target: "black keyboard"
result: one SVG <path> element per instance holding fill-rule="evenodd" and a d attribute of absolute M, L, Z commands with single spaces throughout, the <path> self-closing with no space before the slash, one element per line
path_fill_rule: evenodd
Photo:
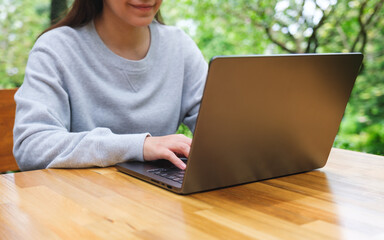
<path fill-rule="evenodd" d="M 148 172 L 150 172 L 157 175 L 182 184 L 185 172 L 186 171 L 176 168 L 178 167 L 173 167 L 171 168 L 160 168 L 148 170 Z"/>

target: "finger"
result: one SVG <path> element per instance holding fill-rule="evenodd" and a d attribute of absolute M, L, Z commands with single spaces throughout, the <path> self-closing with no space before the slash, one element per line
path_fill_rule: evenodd
<path fill-rule="evenodd" d="M 184 162 L 176 156 L 173 152 L 169 151 L 167 155 L 163 158 L 167 160 L 168 160 L 172 163 L 177 167 L 182 170 L 185 170 L 186 168 L 186 166 Z"/>
<path fill-rule="evenodd" d="M 192 139 L 182 134 L 178 134 L 177 137 L 178 135 L 179 141 L 180 141 L 184 143 L 189 145 L 190 146 L 191 146 L 192 140 Z"/>
<path fill-rule="evenodd" d="M 185 143 L 180 142 L 170 149 L 177 154 L 181 154 L 188 158 L 190 150 L 190 145 L 189 145 Z"/>

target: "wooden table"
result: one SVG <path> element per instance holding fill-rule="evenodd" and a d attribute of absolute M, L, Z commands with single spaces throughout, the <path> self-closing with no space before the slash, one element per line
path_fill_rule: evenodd
<path fill-rule="evenodd" d="M 136 179 L 117 171 L 114 167 L 106 168 L 65 170 L 59 169 L 51 169 L 0 175 L 0 239 L 185 239 L 347 239 L 384 239 L 384 157 L 337 149 L 333 149 L 326 167 L 315 171 L 218 190 L 184 196 L 180 196 Z"/>

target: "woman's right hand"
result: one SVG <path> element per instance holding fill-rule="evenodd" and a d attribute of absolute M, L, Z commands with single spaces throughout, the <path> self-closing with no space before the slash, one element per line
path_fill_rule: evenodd
<path fill-rule="evenodd" d="M 145 139 L 143 152 L 145 161 L 151 161 L 161 159 L 165 159 L 171 162 L 180 169 L 185 170 L 186 166 L 182 160 L 177 156 L 183 156 L 188 157 L 190 150 L 192 139 L 189 138 L 182 134 L 174 134 L 172 135 L 168 135 L 164 136 L 156 137 L 149 136 Z"/>

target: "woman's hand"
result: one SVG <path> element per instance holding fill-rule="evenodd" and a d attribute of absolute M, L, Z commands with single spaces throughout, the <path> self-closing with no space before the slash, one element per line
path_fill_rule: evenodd
<path fill-rule="evenodd" d="M 180 134 L 173 134 L 175 135 L 170 135 L 158 137 L 152 137 L 150 136 L 145 139 L 143 152 L 144 156 L 144 160 L 151 161 L 161 159 L 165 159 L 171 162 L 180 169 L 185 170 L 186 166 L 182 160 L 176 156 L 183 156 L 188 157 L 192 140 L 184 135 Z"/>

